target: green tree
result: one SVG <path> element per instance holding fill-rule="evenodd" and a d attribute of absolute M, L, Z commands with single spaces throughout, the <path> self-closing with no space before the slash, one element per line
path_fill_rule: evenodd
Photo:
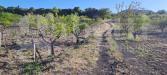
<path fill-rule="evenodd" d="M 74 7 L 73 10 L 74 14 L 76 14 L 80 15 L 81 11 L 80 7 Z"/>
<path fill-rule="evenodd" d="M 109 8 L 103 8 L 99 10 L 99 16 L 104 20 L 106 18 L 110 18 L 111 16 L 111 12 Z"/>
<path fill-rule="evenodd" d="M 26 37 L 27 34 L 31 36 L 31 40 L 33 47 L 33 53 L 34 61 L 38 60 L 36 58 L 36 52 L 38 54 L 40 59 L 41 59 L 41 56 L 36 46 L 36 43 L 38 43 L 38 40 L 35 40 L 35 36 L 36 38 L 39 34 L 40 26 L 48 24 L 47 23 L 47 22 L 45 18 L 46 17 L 44 17 L 40 15 L 35 15 L 29 14 L 25 16 L 20 20 L 19 25 L 23 27 L 21 27 L 22 33 L 21 31 L 22 36 Z"/>
<path fill-rule="evenodd" d="M 133 30 L 134 34 L 133 33 L 135 40 L 136 38 L 136 33 L 138 33 L 143 25 L 145 25 L 145 24 L 150 22 L 150 18 L 146 15 L 142 14 L 141 14 L 134 16 L 134 17 L 133 21 L 134 20 Z"/>
<path fill-rule="evenodd" d="M 156 12 L 159 14 L 166 14 L 167 12 L 164 10 L 160 10 Z"/>
<path fill-rule="evenodd" d="M 2 12 L 1 14 L 0 12 L 0 22 L 1 26 L 0 35 L 1 35 L 0 40 L 2 41 L 4 38 L 3 36 L 4 32 L 5 29 L 13 24 L 18 22 L 21 16 L 15 14 Z M 3 41 L 5 42 L 4 46 L 5 45 L 6 48 L 6 42 L 7 41 Z M 5 39 L 6 38 L 8 37 L 5 37 Z M 7 51 L 8 53 L 8 48 Z"/>
<path fill-rule="evenodd" d="M 41 27 L 40 34 L 40 35 L 45 42 L 49 44 L 51 48 L 49 53 L 50 55 L 54 55 L 54 45 L 57 39 L 59 39 L 64 33 L 63 34 L 64 30 L 64 26 L 65 24 L 61 21 L 60 17 L 56 16 L 58 17 L 54 17 L 54 15 L 50 13 L 45 16 L 46 20 L 44 21 L 47 21 L 45 26 L 44 24 L 43 26 L 43 30 Z"/>
<path fill-rule="evenodd" d="M 10 26 L 14 23 L 17 23 L 20 19 L 21 16 L 14 14 L 10 13 L 6 13 L 2 12 L 4 13 L 0 13 L 0 24 L 4 26 L 5 28 Z"/>
<path fill-rule="evenodd" d="M 26 16 L 28 18 L 29 26 L 30 29 L 36 29 L 37 27 L 37 19 L 35 15 L 29 14 Z"/>
<path fill-rule="evenodd" d="M 89 16 L 87 17 L 95 19 L 99 17 L 98 12 L 98 10 L 94 8 L 86 8 L 83 14 L 86 16 Z"/>
<path fill-rule="evenodd" d="M 159 27 L 163 33 L 164 31 L 164 30 L 167 26 L 167 19 L 164 19 L 160 20 L 159 25 Z"/>
<path fill-rule="evenodd" d="M 83 31 L 87 26 L 86 20 L 83 19 L 83 17 L 82 17 L 82 21 L 79 16 L 75 15 L 68 15 L 66 19 L 67 26 L 66 27 L 67 31 L 71 33 L 75 36 L 76 40 L 76 44 L 77 46 L 80 42 L 79 39 L 81 38 L 80 34 L 81 36 L 81 32 L 83 32 Z"/>
<path fill-rule="evenodd" d="M 6 7 L 0 6 L 0 12 L 4 12 L 5 8 Z"/>
<path fill-rule="evenodd" d="M 33 14 L 35 12 L 35 8 L 31 7 L 27 10 L 27 13 Z"/>
<path fill-rule="evenodd" d="M 36 61 L 36 46 L 35 41 L 35 37 L 36 35 L 37 37 L 38 33 L 33 31 L 37 31 L 37 16 L 35 15 L 29 14 L 25 16 L 24 16 L 22 20 L 21 21 L 25 22 L 23 23 L 28 23 L 24 25 L 28 25 L 29 29 L 29 32 L 25 34 L 27 34 L 31 36 L 31 40 L 33 47 L 33 53 L 34 61 Z M 24 21 L 24 19 L 25 19 L 25 20 Z"/>
<path fill-rule="evenodd" d="M 55 7 L 56 8 L 54 8 L 51 10 L 55 17 L 56 16 L 57 16 L 59 12 L 59 9 Z"/>
<path fill-rule="evenodd" d="M 120 26 L 123 31 L 126 35 L 126 38 L 131 38 L 133 37 L 128 37 L 132 35 L 131 33 L 132 33 L 134 25 L 135 25 L 133 19 L 136 17 L 138 17 L 138 14 L 142 12 L 137 12 L 137 13 L 134 11 L 138 9 L 139 11 L 140 7 L 140 3 L 136 2 L 137 1 L 132 1 L 130 5 L 128 5 L 128 8 L 124 8 L 126 7 L 122 4 L 117 5 L 116 8 L 118 12 L 118 16 L 120 19 Z"/>

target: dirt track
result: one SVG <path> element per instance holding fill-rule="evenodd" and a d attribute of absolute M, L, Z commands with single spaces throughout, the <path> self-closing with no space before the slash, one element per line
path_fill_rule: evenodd
<path fill-rule="evenodd" d="M 107 36 L 112 34 L 110 34 L 110 33 L 110 29 L 107 30 L 102 33 L 99 44 L 99 58 L 97 62 L 96 75 L 166 75 L 167 73 L 167 44 L 166 33 L 148 32 L 142 32 L 148 34 L 141 35 L 140 38 L 142 40 L 138 41 L 128 40 L 129 41 L 118 40 L 118 37 L 112 36 L 113 40 L 114 38 L 118 46 L 118 50 L 123 54 L 123 62 L 113 62 L 117 60 L 113 59 L 112 55 L 109 54 L 109 46 L 108 42 L 110 42 L 105 39 L 111 36 Z M 124 73 L 125 68 L 129 72 Z M 121 70 L 118 71 L 118 69 L 122 69 Z M 111 45 L 110 47 L 112 47 Z M 122 73 L 121 71 L 122 70 Z"/>

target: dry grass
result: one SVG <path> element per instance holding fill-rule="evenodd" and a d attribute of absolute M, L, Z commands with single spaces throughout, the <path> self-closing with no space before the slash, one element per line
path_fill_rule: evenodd
<path fill-rule="evenodd" d="M 113 39 L 110 35 L 107 39 L 109 43 L 110 47 L 110 53 L 112 56 L 113 57 L 118 61 L 121 61 L 122 63 L 123 59 L 123 55 L 118 49 L 118 47 L 116 41 L 114 40 Z"/>
<path fill-rule="evenodd" d="M 57 73 L 61 75 L 62 74 L 70 74 L 74 75 L 80 73 L 86 74 L 91 72 L 93 69 L 95 67 L 98 56 L 98 52 L 94 49 L 97 48 L 92 44 L 88 44 L 86 45 L 82 45 L 80 48 L 76 49 L 71 48 L 65 49 L 65 50 L 64 54 L 60 56 L 60 57 L 64 56 L 61 62 L 55 65 L 57 66 L 55 67 L 57 72 L 61 72 L 59 73 Z M 65 56 L 66 55 L 68 56 Z"/>

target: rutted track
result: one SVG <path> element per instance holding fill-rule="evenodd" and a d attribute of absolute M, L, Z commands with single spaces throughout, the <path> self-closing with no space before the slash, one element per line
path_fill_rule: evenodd
<path fill-rule="evenodd" d="M 129 74 L 125 73 L 125 68 L 127 68 L 125 63 L 121 61 L 116 60 L 115 57 L 112 56 L 110 52 L 110 47 L 113 47 L 108 43 L 110 42 L 106 39 L 111 38 L 113 37 L 109 36 L 110 34 L 111 36 L 111 28 L 107 28 L 109 29 L 103 29 L 104 32 L 101 34 L 102 35 L 98 37 L 99 41 L 98 39 L 98 44 L 96 45 L 99 45 L 99 56 L 97 61 L 95 70 L 94 71 L 93 75 L 127 75 Z M 111 25 L 107 23 L 106 23 L 106 25 Z"/>

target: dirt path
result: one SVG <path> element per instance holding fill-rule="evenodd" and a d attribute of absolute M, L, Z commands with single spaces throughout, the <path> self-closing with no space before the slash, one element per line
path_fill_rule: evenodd
<path fill-rule="evenodd" d="M 114 46 L 111 43 L 111 38 L 113 38 L 111 33 L 111 29 L 113 28 L 109 27 L 111 28 L 100 30 L 104 32 L 101 33 L 101 35 L 98 39 L 100 40 L 98 40 L 99 48 L 99 56 L 97 62 L 96 61 L 95 75 L 129 75 L 129 71 L 128 69 L 127 62 L 116 59 L 120 57 L 122 56 L 117 55 L 120 53 L 124 55 L 124 53 L 126 57 L 126 55 L 131 55 L 129 53 L 117 50 L 114 50 L 117 52 L 111 52 L 111 50 L 110 49 Z M 110 23 L 106 22 L 106 26 L 107 25 L 111 26 L 112 24 L 109 22 Z M 127 56 L 128 57 L 130 56 Z"/>
<path fill-rule="evenodd" d="M 111 55 L 109 51 L 110 47 L 109 45 L 109 41 L 106 39 L 109 37 L 111 28 L 110 26 L 112 26 L 108 23 L 103 23 L 105 24 L 100 26 L 101 30 L 95 30 L 97 31 L 96 33 L 97 41 L 97 45 L 99 49 L 98 50 L 99 54 L 98 59 L 96 62 L 96 68 L 94 70 L 94 74 L 92 75 L 115 75 L 115 66 L 116 68 L 115 58 L 114 60 L 112 56 L 111 58 Z M 97 33 L 98 32 L 100 33 Z"/>
<path fill-rule="evenodd" d="M 108 52 L 112 45 L 109 46 L 110 41 L 109 41 L 106 39 L 110 36 L 107 35 L 111 35 L 110 33 L 110 29 L 104 29 L 102 26 L 103 30 L 101 30 L 101 37 L 100 34 L 98 38 L 99 52 L 99 56 L 97 62 L 97 64 L 95 70 L 95 75 L 166 75 L 167 73 L 167 58 L 166 60 L 167 54 L 167 52 L 166 37 L 164 33 L 165 38 L 157 35 L 142 35 L 141 40 L 137 42 L 138 41 L 128 40 L 126 42 L 117 36 L 121 36 L 118 34 L 116 34 L 116 36 L 112 36 L 113 40 L 114 38 L 116 42 L 118 47 L 118 51 L 123 55 L 123 62 L 116 62 L 115 64 L 115 59 L 113 59 L 112 55 Z M 123 73 L 124 72 L 119 72 L 122 70 L 124 70 L 123 71 L 127 70 L 127 72 Z M 121 70 L 119 70 L 117 69 L 121 69 Z M 110 23 L 105 23 L 108 24 Z M 99 31 L 98 29 L 97 31 Z M 145 38 L 146 37 L 148 38 Z"/>
<path fill-rule="evenodd" d="M 112 73 L 112 69 L 110 59 L 111 61 L 111 58 L 108 52 L 109 48 L 109 46 L 107 45 L 109 45 L 106 39 L 108 30 L 106 30 L 102 35 L 99 45 L 99 57 L 97 61 L 96 75 L 111 75 Z"/>

